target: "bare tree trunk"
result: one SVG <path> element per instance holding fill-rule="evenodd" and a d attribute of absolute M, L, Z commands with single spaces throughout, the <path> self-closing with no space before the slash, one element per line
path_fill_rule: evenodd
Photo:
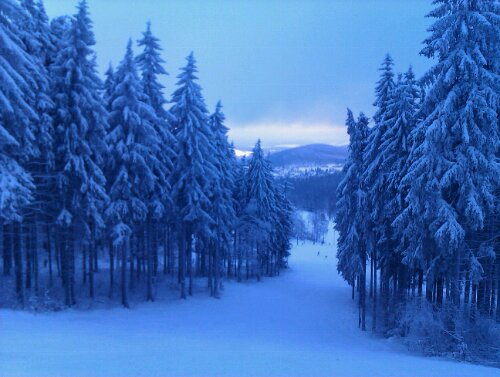
<path fill-rule="evenodd" d="M 477 287 L 478 287 L 476 282 L 473 282 L 472 285 L 471 299 L 470 316 L 471 320 L 474 321 L 476 317 L 477 309 L 477 291 L 478 291 Z"/>
<path fill-rule="evenodd" d="M 461 273 L 460 269 L 462 256 L 461 247 L 459 247 L 456 251 L 454 271 L 454 275 L 451 284 L 451 293 L 453 303 L 459 308 L 460 306 L 461 291 L 460 288 L 460 277 Z"/>
<path fill-rule="evenodd" d="M 89 247 L 89 266 L 88 270 L 89 278 L 89 296 L 93 299 L 95 295 L 94 278 L 94 258 L 97 259 L 97 257 L 95 249 L 96 249 L 95 230 L 94 225 L 91 225 L 91 231 Z"/>
<path fill-rule="evenodd" d="M 90 250 L 94 253 L 93 258 L 93 272 L 98 272 L 99 270 L 99 266 L 98 261 L 99 263 L 98 253 L 98 249 L 97 244 L 94 243 L 94 245 L 92 249 Z M 95 243 L 95 240 L 94 241 Z"/>
<path fill-rule="evenodd" d="M 187 226 L 186 224 L 182 224 L 182 230 L 179 236 L 180 240 L 179 255 L 179 280 L 181 292 L 181 298 L 186 299 L 185 279 L 186 259 L 186 240 L 188 232 L 186 228 Z"/>
<path fill-rule="evenodd" d="M 40 292 L 39 291 L 40 288 L 39 283 L 39 253 L 42 248 L 41 225 L 38 219 L 38 214 L 35 218 L 34 229 L 34 243 L 33 266 L 33 274 L 35 294 L 38 296 Z"/>
<path fill-rule="evenodd" d="M 24 241 L 24 245 L 26 266 L 25 271 L 26 269 L 25 276 L 25 285 L 26 289 L 30 289 L 32 284 L 31 285 L 32 277 L 32 251 L 33 247 L 32 236 L 32 231 L 31 224 L 25 224 L 21 223 L 21 231 L 22 237 Z"/>
<path fill-rule="evenodd" d="M 47 250 L 48 258 L 49 278 L 49 288 L 52 288 L 53 284 L 53 276 L 52 255 L 52 247 L 50 226 L 47 223 L 46 228 L 46 234 Z"/>
<path fill-rule="evenodd" d="M 12 225 L 3 225 L 3 221 L 0 217 L 0 226 L 2 229 L 3 236 L 0 241 L 3 245 L 3 253 L 2 251 L 3 259 L 3 273 L 6 277 L 11 274 L 12 265 L 13 261 L 13 234 Z"/>
<path fill-rule="evenodd" d="M 74 238 L 76 233 L 72 231 L 72 241 L 70 245 L 70 272 L 69 279 L 70 285 L 71 305 L 72 305 L 76 304 L 75 291 L 75 259 L 76 241 Z"/>
<path fill-rule="evenodd" d="M 500 258 L 497 257 L 496 280 L 496 322 L 500 324 Z"/>
<path fill-rule="evenodd" d="M 69 255 L 68 246 L 67 233 L 67 229 L 60 227 L 60 254 L 61 276 L 64 290 L 65 304 L 67 307 L 71 306 L 70 284 L 69 281 L 69 266 L 68 253 Z"/>
<path fill-rule="evenodd" d="M 130 243 L 130 239 L 129 236 L 121 246 L 121 302 L 124 307 L 129 308 L 129 304 L 127 294 L 127 284 L 126 280 L 127 272 L 127 257 L 129 253 Z"/>
<path fill-rule="evenodd" d="M 144 233 L 146 254 L 147 260 L 147 294 L 146 301 L 154 301 L 153 296 L 152 282 L 153 274 L 153 265 L 152 236 L 151 221 L 148 217 L 147 228 Z"/>
<path fill-rule="evenodd" d="M 127 254 L 129 258 L 129 286 L 130 290 L 132 290 L 134 286 L 134 271 L 135 273 L 134 264 L 134 259 L 138 253 L 138 241 L 137 236 L 132 234 L 129 238 Z"/>
<path fill-rule="evenodd" d="M 168 267 L 167 259 L 169 242 L 170 240 L 170 235 L 168 223 L 165 228 L 163 244 L 163 274 L 165 274 L 165 275 L 169 272 Z"/>
<path fill-rule="evenodd" d="M 213 296 L 216 298 L 220 298 L 219 288 L 220 280 L 220 241 L 217 239 L 214 250 L 214 268 L 213 266 L 214 274 L 214 292 Z"/>
<path fill-rule="evenodd" d="M 214 260 L 213 256 L 214 252 L 214 246 L 213 241 L 210 241 L 208 249 L 208 282 L 207 280 L 208 287 L 210 291 L 210 295 L 213 296 L 214 292 L 213 275 L 213 270 Z"/>
<path fill-rule="evenodd" d="M 464 298 L 464 306 L 467 310 L 468 309 L 470 298 L 470 291 L 471 287 L 470 278 L 470 273 L 468 269 L 466 272 L 465 279 Z"/>
<path fill-rule="evenodd" d="M 437 280 L 437 292 L 436 299 L 437 307 L 442 307 L 443 301 L 443 294 L 444 290 L 443 277 L 441 276 L 439 276 Z"/>
<path fill-rule="evenodd" d="M 372 298 L 373 296 L 374 275 L 374 264 L 373 266 L 374 260 L 374 255 L 373 257 L 374 252 L 373 250 L 370 260 L 370 282 L 369 297 Z"/>
<path fill-rule="evenodd" d="M 109 297 L 111 298 L 113 297 L 114 289 L 114 267 L 115 269 L 114 262 L 115 262 L 114 255 L 114 247 L 111 241 L 109 244 Z"/>
<path fill-rule="evenodd" d="M 187 269 L 189 280 L 188 293 L 191 297 L 193 294 L 193 281 L 192 260 L 192 237 L 191 226 L 189 226 L 188 230 L 187 238 L 186 242 L 187 242 Z"/>
<path fill-rule="evenodd" d="M 377 313 L 377 267 L 376 269 L 377 263 L 377 254 L 375 248 L 372 254 L 372 283 L 373 281 L 372 288 L 373 299 L 372 320 L 372 331 L 376 333 Z"/>
<path fill-rule="evenodd" d="M 422 297 L 423 289 L 423 271 L 420 267 L 418 270 L 418 286 L 417 293 L 419 298 Z"/>
<path fill-rule="evenodd" d="M 85 286 L 87 279 L 87 249 L 86 245 L 82 245 L 82 282 Z M 92 267 L 91 257 L 89 254 L 89 270 L 92 270 L 93 266 Z"/>
<path fill-rule="evenodd" d="M 361 317 L 361 327 L 362 331 L 366 331 L 366 253 L 362 252 L 362 269 L 363 269 L 360 281 L 360 291 Z"/>
<path fill-rule="evenodd" d="M 23 249 L 22 244 L 21 225 L 16 222 L 11 224 L 11 232 L 12 248 L 14 255 L 14 263 L 16 279 L 16 292 L 18 304 L 24 309 L 24 292 L 22 260 Z"/>

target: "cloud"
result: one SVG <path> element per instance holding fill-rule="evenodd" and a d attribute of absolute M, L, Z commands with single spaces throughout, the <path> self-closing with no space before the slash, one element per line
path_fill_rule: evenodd
<path fill-rule="evenodd" d="M 229 124 L 230 129 L 229 133 L 229 137 L 239 149 L 249 149 L 254 145 L 257 139 L 261 139 L 264 147 L 269 148 L 284 146 L 291 146 L 318 143 L 337 145 L 344 145 L 348 143 L 348 138 L 345 126 L 326 122 L 284 122 L 263 121 L 247 124 Z"/>

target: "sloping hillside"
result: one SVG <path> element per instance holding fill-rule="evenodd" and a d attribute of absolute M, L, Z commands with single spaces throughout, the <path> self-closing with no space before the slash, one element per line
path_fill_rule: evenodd
<path fill-rule="evenodd" d="M 270 155 L 270 159 L 274 167 L 278 168 L 288 166 L 321 166 L 333 164 L 343 165 L 347 157 L 347 146 L 334 146 L 326 144 L 311 144 L 277 152 Z"/>

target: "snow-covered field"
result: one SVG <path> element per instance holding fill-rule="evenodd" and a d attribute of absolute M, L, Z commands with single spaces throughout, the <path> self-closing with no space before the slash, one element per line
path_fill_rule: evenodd
<path fill-rule="evenodd" d="M 350 298 L 350 289 L 336 273 L 332 232 L 324 246 L 308 243 L 294 247 L 290 261 L 291 269 L 278 278 L 266 279 L 261 283 L 226 283 L 221 301 L 198 295 L 186 301 L 176 300 L 140 305 L 131 310 L 117 309 L 36 314 L 6 310 L 0 311 L 0 377 L 21 376 L 121 377 L 134 376 L 358 376 L 362 377 L 419 376 L 425 377 L 500 376 L 500 371 L 496 369 L 412 355 L 396 342 L 381 339 L 357 329 L 357 311 Z"/>

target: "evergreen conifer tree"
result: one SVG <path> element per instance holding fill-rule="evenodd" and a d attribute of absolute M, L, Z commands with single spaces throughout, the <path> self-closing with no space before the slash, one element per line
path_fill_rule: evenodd
<path fill-rule="evenodd" d="M 192 242 L 193 234 L 210 234 L 210 228 L 215 222 L 211 214 L 212 204 L 210 199 L 213 183 L 217 176 L 217 171 L 214 160 L 215 150 L 211 142 L 213 138 L 201 89 L 197 81 L 197 70 L 195 58 L 192 53 L 187 58 L 187 63 L 178 76 L 178 87 L 173 95 L 171 111 L 175 119 L 173 128 L 176 139 L 176 157 L 172 174 L 172 189 L 173 199 L 179 218 L 179 240 L 180 244 L 179 257 L 179 277 L 181 288 L 181 297 L 186 299 L 185 280 L 186 267 L 189 277 L 189 293 L 192 294 Z"/>

